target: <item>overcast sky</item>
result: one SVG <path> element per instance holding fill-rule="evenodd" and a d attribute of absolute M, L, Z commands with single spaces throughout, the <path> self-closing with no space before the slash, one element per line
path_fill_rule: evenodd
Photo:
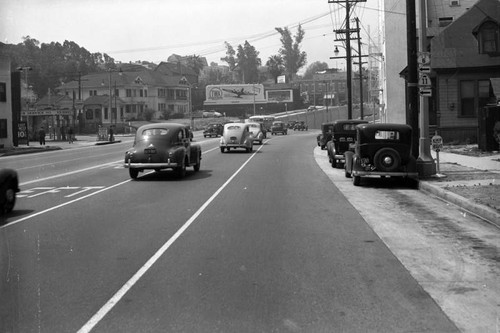
<path fill-rule="evenodd" d="M 294 35 L 300 22 L 306 33 L 300 48 L 308 54 L 308 65 L 316 61 L 326 62 L 331 67 L 344 67 L 340 60 L 329 59 L 333 54 L 335 39 L 334 29 L 339 29 L 345 17 L 345 9 L 338 4 L 330 4 L 325 0 L 140 0 L 0 0 L 0 41 L 11 44 L 21 43 L 24 36 L 29 36 L 43 43 L 72 41 L 91 52 L 107 53 L 117 61 L 125 62 L 143 60 L 155 62 L 165 61 L 172 54 L 205 56 L 208 61 L 223 64 L 219 59 L 225 55 L 224 41 L 228 41 L 234 48 L 248 40 L 258 51 L 263 65 L 271 55 L 277 54 L 281 45 L 278 34 L 274 28 L 288 26 Z M 362 42 L 368 44 L 368 30 L 373 40 L 377 42 L 378 18 L 378 0 L 369 0 L 355 6 L 355 15 L 361 20 Z"/>

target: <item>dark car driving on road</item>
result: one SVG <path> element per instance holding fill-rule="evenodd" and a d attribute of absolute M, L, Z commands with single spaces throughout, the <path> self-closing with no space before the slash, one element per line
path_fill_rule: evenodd
<path fill-rule="evenodd" d="M 279 133 L 285 135 L 287 135 L 287 128 L 286 124 L 282 121 L 274 121 L 271 127 L 271 133 L 272 135 L 276 135 Z"/>
<path fill-rule="evenodd" d="M 201 163 L 201 148 L 199 144 L 191 143 L 191 132 L 186 125 L 173 123 L 156 123 L 142 126 L 137 130 L 133 147 L 126 151 L 125 156 L 124 167 L 129 169 L 130 178 L 136 179 L 139 173 L 147 169 L 152 169 L 156 171 L 160 171 L 166 169 L 173 169 L 179 177 L 183 177 L 186 172 L 186 167 L 192 166 L 195 171 L 199 171 Z"/>
<path fill-rule="evenodd" d="M 385 177 L 401 177 L 414 179 L 418 178 L 416 166 L 416 160 L 411 153 L 412 143 L 412 128 L 405 124 L 393 124 L 386 123 L 382 124 L 362 124 L 356 126 L 357 137 L 354 151 L 347 151 L 345 154 L 345 176 L 353 178 L 353 185 L 359 186 L 362 177 L 376 176 Z"/>
<path fill-rule="evenodd" d="M 203 132 L 203 136 L 206 137 L 217 137 L 222 135 L 223 129 L 223 125 L 220 123 L 210 123 L 212 124 L 208 124 L 206 128 Z"/>

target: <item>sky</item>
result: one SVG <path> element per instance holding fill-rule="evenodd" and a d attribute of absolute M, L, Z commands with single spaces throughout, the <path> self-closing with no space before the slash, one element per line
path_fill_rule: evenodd
<path fill-rule="evenodd" d="M 300 48 L 307 53 L 307 66 L 316 61 L 325 62 L 331 67 L 345 68 L 345 62 L 340 59 L 332 60 L 334 46 L 343 44 L 335 40 L 334 29 L 340 29 L 345 19 L 346 11 L 340 4 L 330 4 L 325 0 L 139 0 L 0 0 L 0 41 L 10 44 L 20 44 L 26 35 L 43 43 L 72 41 L 92 53 L 106 53 L 117 61 L 125 62 L 146 61 L 157 63 L 164 61 L 172 54 L 201 56 L 207 58 L 208 63 L 226 64 L 220 60 L 226 53 L 225 40 L 235 48 L 247 41 L 257 49 L 263 65 L 271 55 L 278 54 L 281 43 L 276 27 L 288 27 L 294 36 L 300 23 L 305 31 L 305 36 Z M 378 42 L 378 0 L 367 0 L 356 5 L 352 16 L 360 19 L 362 41 L 367 51 L 370 38 L 374 44 Z"/>

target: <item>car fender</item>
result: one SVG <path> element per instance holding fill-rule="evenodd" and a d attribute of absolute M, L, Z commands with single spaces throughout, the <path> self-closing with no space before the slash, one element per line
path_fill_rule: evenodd
<path fill-rule="evenodd" d="M 346 151 L 344 154 L 345 160 L 345 168 L 350 174 L 353 169 L 354 152 L 350 151 Z"/>

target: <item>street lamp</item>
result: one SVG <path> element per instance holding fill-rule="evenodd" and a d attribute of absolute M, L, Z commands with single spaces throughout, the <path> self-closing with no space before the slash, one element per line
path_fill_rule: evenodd
<path fill-rule="evenodd" d="M 24 73 L 25 81 L 25 87 L 26 111 L 26 123 L 28 131 L 27 136 L 27 145 L 29 145 L 29 135 L 31 131 L 30 132 L 29 123 L 29 117 L 28 110 L 29 112 L 28 99 L 29 92 L 28 79 L 28 71 L 32 71 L 32 67 L 26 66 L 21 66 L 17 68 L 17 70 Z"/>
<path fill-rule="evenodd" d="M 352 119 L 352 88 L 351 84 L 352 78 L 352 70 L 351 55 L 351 51 L 350 44 L 348 48 L 341 46 L 340 47 L 344 48 L 346 51 L 346 56 L 344 57 L 338 57 L 339 52 L 337 44 L 334 49 L 334 53 L 337 57 L 330 57 L 330 59 L 336 59 L 341 58 L 346 59 L 347 65 L 347 76 L 346 80 L 347 86 L 347 99 L 348 115 L 348 119 Z M 347 36 L 348 40 L 350 39 L 349 35 Z"/>

